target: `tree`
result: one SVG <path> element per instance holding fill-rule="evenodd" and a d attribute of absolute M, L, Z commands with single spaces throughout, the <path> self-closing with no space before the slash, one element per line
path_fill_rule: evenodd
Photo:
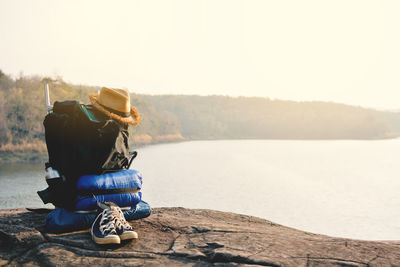
<path fill-rule="evenodd" d="M 6 101 L 4 95 L 4 94 L 1 90 L 0 93 L 0 145 L 5 144 L 9 141 L 8 130 L 7 120 L 7 116 L 6 107 L 5 108 Z"/>

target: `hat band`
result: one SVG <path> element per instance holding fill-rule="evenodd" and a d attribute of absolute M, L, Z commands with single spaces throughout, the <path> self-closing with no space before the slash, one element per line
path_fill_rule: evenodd
<path fill-rule="evenodd" d="M 121 112 L 108 107 L 103 105 L 98 102 L 97 102 L 98 104 L 110 112 L 118 115 L 122 117 L 130 117 L 131 113 L 129 112 Z"/>

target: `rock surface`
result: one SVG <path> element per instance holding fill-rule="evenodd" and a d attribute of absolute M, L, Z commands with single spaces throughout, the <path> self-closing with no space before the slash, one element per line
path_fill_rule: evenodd
<path fill-rule="evenodd" d="M 43 224 L 46 214 L 38 214 L 24 209 L 0 210 L 0 265 L 23 266 L 83 266 L 87 265 L 98 266 L 136 266 L 140 265 L 151 266 L 251 266 L 257 265 L 264 266 L 400 266 L 400 242 L 384 242 L 366 241 L 338 238 L 308 233 L 279 225 L 263 219 L 236 214 L 207 210 L 195 210 L 180 208 L 157 208 L 149 218 L 131 222 L 139 234 L 139 239 L 112 247 L 100 247 L 93 243 L 88 231 L 81 231 L 58 235 L 45 233 Z"/>

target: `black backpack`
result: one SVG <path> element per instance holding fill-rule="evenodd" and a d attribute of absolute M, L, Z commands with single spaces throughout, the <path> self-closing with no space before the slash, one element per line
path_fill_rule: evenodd
<path fill-rule="evenodd" d="M 60 175 L 58 179 L 48 179 L 49 188 L 43 191 L 38 192 L 44 203 L 52 203 L 59 207 L 64 207 L 68 208 L 76 195 L 75 182 L 81 176 L 87 174 L 99 174 L 110 171 L 115 171 L 129 168 L 131 162 L 136 155 L 136 152 L 130 153 L 128 143 L 129 134 L 128 131 L 128 126 L 109 118 L 90 105 L 84 105 L 77 101 L 54 102 L 53 111 L 46 116 L 43 123 L 45 128 L 45 136 L 49 158 L 49 162 L 45 166 L 57 170 Z"/>

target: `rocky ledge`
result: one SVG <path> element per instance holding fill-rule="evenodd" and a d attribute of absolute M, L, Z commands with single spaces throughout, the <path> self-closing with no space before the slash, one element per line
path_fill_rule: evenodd
<path fill-rule="evenodd" d="M 131 222 L 139 234 L 139 239 L 113 247 L 100 247 L 93 243 L 88 231 L 81 231 L 64 234 L 47 234 L 43 225 L 46 214 L 29 211 L 25 209 L 0 210 L 0 265 L 58 266 L 107 265 L 135 266 L 139 265 L 172 266 L 188 265 L 193 266 L 230 266 L 234 265 L 287 266 L 400 266 L 400 242 L 387 242 L 365 241 L 330 237 L 305 232 L 286 227 L 258 218 L 236 214 L 209 210 L 196 210 L 180 208 L 157 208 L 149 218 Z"/>

